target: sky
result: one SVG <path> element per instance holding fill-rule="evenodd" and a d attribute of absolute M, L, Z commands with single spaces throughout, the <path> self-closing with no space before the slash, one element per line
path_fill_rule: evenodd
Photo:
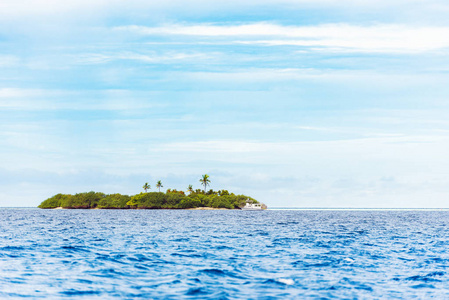
<path fill-rule="evenodd" d="M 248 195 L 272 207 L 387 208 L 449 208 L 449 4 L 446 0 L 264 0 L 192 1 L 94 0 L 1 0 L 0 5 L 0 207 L 32 207 L 55 194 L 94 191 L 129 194 L 141 193 L 144 182 L 149 182 L 154 192 L 156 182 L 161 179 L 164 187 L 186 190 L 189 184 L 199 189 L 201 174 L 210 174 L 211 187 Z"/>

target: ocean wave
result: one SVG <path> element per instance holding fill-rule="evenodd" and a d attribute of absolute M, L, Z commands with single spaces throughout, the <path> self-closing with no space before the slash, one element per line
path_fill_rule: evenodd
<path fill-rule="evenodd" d="M 449 298 L 449 256 L 446 250 L 449 242 L 449 211 L 319 211 L 279 210 L 267 211 L 263 214 L 242 213 L 238 211 L 107 211 L 90 211 L 76 210 L 46 211 L 30 209 L 0 210 L 0 298 L 61 299 L 75 298 L 142 299 L 314 299 L 353 298 L 368 299 L 391 298 Z"/>

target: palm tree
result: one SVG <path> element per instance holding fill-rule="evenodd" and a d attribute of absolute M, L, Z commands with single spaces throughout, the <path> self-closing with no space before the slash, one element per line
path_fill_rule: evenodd
<path fill-rule="evenodd" d="M 146 182 L 143 187 L 143 188 L 145 191 L 146 193 L 148 189 L 151 189 L 151 186 L 147 183 L 149 182 Z"/>
<path fill-rule="evenodd" d="M 191 194 L 193 191 L 193 186 L 191 185 L 189 185 L 187 191 Z"/>
<path fill-rule="evenodd" d="M 160 193 L 160 188 L 163 187 L 162 182 L 161 184 L 161 180 L 159 180 L 156 185 L 156 186 L 159 190 Z"/>
<path fill-rule="evenodd" d="M 209 175 L 205 174 L 206 175 L 202 175 L 202 179 L 199 180 L 202 185 L 204 185 L 204 193 L 206 193 L 207 184 L 208 186 L 211 181 L 209 179 Z"/>

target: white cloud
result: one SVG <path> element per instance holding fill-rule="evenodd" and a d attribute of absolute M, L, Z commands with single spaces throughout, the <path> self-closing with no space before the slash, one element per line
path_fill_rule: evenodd
<path fill-rule="evenodd" d="M 449 27 L 417 27 L 402 25 L 387 25 L 359 26 L 344 24 L 330 24 L 315 26 L 285 26 L 267 23 L 255 23 L 243 25 L 213 25 L 209 24 L 191 25 L 180 25 L 176 24 L 157 27 L 131 26 L 116 27 L 115 30 L 124 31 L 142 35 L 169 35 L 228 39 L 229 43 L 255 44 L 272 46 L 291 45 L 318 49 L 323 48 L 338 51 L 383 52 L 394 52 L 414 53 L 443 50 L 449 47 Z"/>
<path fill-rule="evenodd" d="M 72 62 L 76 64 L 99 64 L 106 63 L 117 60 L 125 60 L 136 61 L 144 63 L 175 63 L 181 61 L 187 61 L 210 58 L 211 54 L 197 53 L 169 52 L 170 51 L 162 55 L 154 53 L 146 54 L 132 52 L 116 53 L 108 54 L 94 53 L 90 53 L 75 55 L 74 54 Z"/>
<path fill-rule="evenodd" d="M 423 167 L 425 168 L 432 164 L 435 172 L 444 170 L 443 162 L 446 155 L 444 149 L 445 145 L 449 145 L 449 137 L 443 135 L 439 136 L 404 136 L 378 137 L 329 141 L 274 142 L 263 142 L 230 140 L 169 143 L 151 148 L 157 153 L 164 153 L 169 157 L 171 153 L 177 156 L 177 160 L 182 160 L 188 157 L 193 157 L 216 160 L 231 163 L 247 163 L 268 166 L 272 168 L 290 166 L 296 170 L 293 166 L 304 165 L 309 172 L 313 173 L 314 164 L 317 168 L 318 175 L 322 176 L 326 169 L 337 174 L 341 172 L 340 168 L 346 164 L 350 173 L 355 172 L 365 173 L 364 168 L 368 170 L 372 169 L 372 165 L 377 165 L 377 170 L 369 171 L 375 173 L 387 170 L 391 172 L 395 165 L 401 172 L 406 173 L 410 170 L 418 170 Z M 426 153 L 426 157 L 421 156 Z"/>
<path fill-rule="evenodd" d="M 152 108 L 160 108 L 168 105 L 165 103 L 153 103 L 147 99 L 155 97 L 153 92 L 112 89 L 80 91 L 74 90 L 40 89 L 14 88 L 0 88 L 0 109 L 31 111 L 80 110 L 93 110 L 116 111 L 137 110 Z"/>
<path fill-rule="evenodd" d="M 155 150 L 160 151 L 178 151 L 182 148 L 182 151 L 193 152 L 204 152 L 208 153 L 212 152 L 235 153 L 245 152 L 247 153 L 262 152 L 268 144 L 251 142 L 241 141 L 198 141 L 200 142 L 176 143 L 172 143 L 163 145 Z"/>

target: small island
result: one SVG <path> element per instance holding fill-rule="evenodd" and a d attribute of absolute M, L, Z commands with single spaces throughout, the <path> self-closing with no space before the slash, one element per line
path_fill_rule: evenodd
<path fill-rule="evenodd" d="M 207 192 L 206 189 L 210 182 L 209 177 L 206 173 L 200 180 L 201 184 L 204 186 L 204 190 L 200 189 L 193 190 L 192 184 L 188 186 L 187 192 L 181 191 L 174 189 L 168 189 L 165 193 L 159 191 L 163 186 L 161 181 L 158 181 L 156 185 L 158 192 L 146 192 L 152 187 L 146 182 L 143 187 L 145 191 L 133 196 L 118 194 L 106 194 L 92 191 L 84 193 L 78 193 L 74 195 L 68 194 L 58 194 L 43 201 L 38 207 L 44 209 L 56 209 L 60 208 L 69 209 L 241 209 L 248 203 L 259 203 L 258 201 L 250 197 L 243 195 L 236 195 L 225 190 L 215 191 L 211 189 Z M 266 207 L 263 203 L 261 208 L 266 209 Z"/>

